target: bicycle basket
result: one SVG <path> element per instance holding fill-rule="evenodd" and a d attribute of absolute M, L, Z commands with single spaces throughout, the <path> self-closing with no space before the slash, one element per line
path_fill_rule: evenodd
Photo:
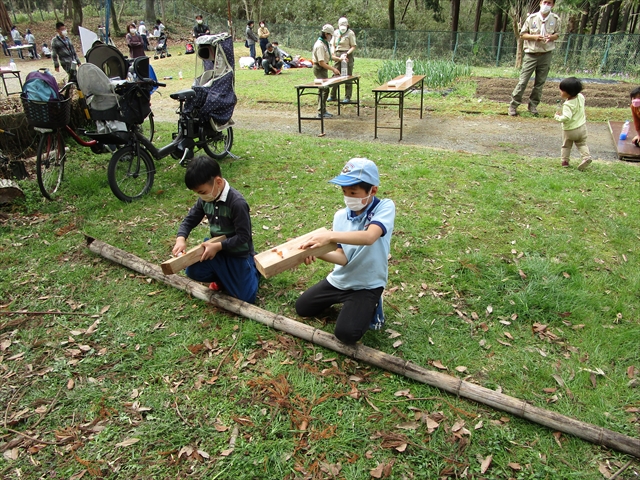
<path fill-rule="evenodd" d="M 24 111 L 29 125 L 34 127 L 54 129 L 57 129 L 69 124 L 71 111 L 71 100 L 70 98 L 59 101 L 50 101 L 46 102 L 38 101 L 32 101 L 21 95 L 21 99 Z"/>
<path fill-rule="evenodd" d="M 129 124 L 142 124 L 151 111 L 150 102 L 150 93 L 148 88 L 139 85 L 135 83 L 126 83 L 116 87 L 116 91 L 119 95 L 119 102 L 122 117 L 121 120 Z"/>

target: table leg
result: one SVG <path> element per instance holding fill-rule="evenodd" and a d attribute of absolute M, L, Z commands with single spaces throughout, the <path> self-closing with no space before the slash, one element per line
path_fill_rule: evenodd
<path fill-rule="evenodd" d="M 421 94 L 420 113 L 420 119 L 424 118 L 423 117 L 423 103 L 424 87 L 423 89 L 424 77 L 420 83 Z"/>
<path fill-rule="evenodd" d="M 301 89 L 299 88 L 297 88 L 297 107 L 298 119 L 299 133 L 301 133 L 301 108 L 300 103 Z"/>
<path fill-rule="evenodd" d="M 2 81 L 4 86 L 5 94 L 8 96 L 9 95 L 4 75 L 2 75 Z"/>
<path fill-rule="evenodd" d="M 358 77 L 355 81 L 356 86 L 357 90 L 357 114 L 359 117 L 360 113 L 360 106 L 359 83 L 359 79 Z"/>
<path fill-rule="evenodd" d="M 341 85 L 338 85 L 336 89 L 336 97 L 338 109 L 338 115 L 342 114 L 341 113 L 341 94 L 340 96 L 341 90 Z"/>
<path fill-rule="evenodd" d="M 403 135 L 403 119 L 404 99 L 405 93 L 404 91 L 400 93 L 399 111 L 400 121 L 400 139 L 399 139 L 401 142 Z"/>
<path fill-rule="evenodd" d="M 378 113 L 378 105 L 379 101 L 378 92 L 374 92 L 374 103 L 375 107 L 374 120 L 374 139 L 377 139 L 377 133 Z M 358 91 L 358 96 L 359 94 L 359 89 Z"/>
<path fill-rule="evenodd" d="M 323 90 L 322 88 L 318 88 L 318 93 L 320 97 L 320 99 L 319 97 L 321 107 L 320 110 L 321 132 L 321 134 L 324 134 L 324 115 L 326 112 L 326 99 L 324 95 L 323 94 Z"/>

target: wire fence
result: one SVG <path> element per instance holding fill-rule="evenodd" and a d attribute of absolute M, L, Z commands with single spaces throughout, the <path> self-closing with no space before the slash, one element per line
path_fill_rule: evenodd
<path fill-rule="evenodd" d="M 517 37 L 511 32 L 467 32 L 366 29 L 353 28 L 358 42 L 358 56 L 373 58 L 402 60 L 408 57 L 426 60 L 445 60 L 472 66 L 495 67 L 513 67 L 516 61 Z M 640 35 L 619 33 L 590 35 L 564 34 L 556 43 L 556 51 L 553 56 L 552 69 L 556 72 L 636 77 L 640 75 Z M 184 0 L 155 2 L 157 16 L 172 19 L 188 31 L 192 28 L 196 14 L 203 14 L 213 34 L 229 30 L 226 18 L 208 13 Z M 284 49 L 296 49 L 310 52 L 322 25 L 306 26 L 287 24 L 269 24 L 270 40 L 277 40 Z M 125 14 L 139 16 L 144 10 L 144 0 L 137 0 L 127 3 Z M 233 19 L 233 35 L 238 40 L 243 40 L 247 20 Z"/>

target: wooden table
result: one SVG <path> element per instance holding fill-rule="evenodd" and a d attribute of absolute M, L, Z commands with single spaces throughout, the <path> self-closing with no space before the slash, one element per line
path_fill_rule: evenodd
<path fill-rule="evenodd" d="M 0 68 L 0 77 L 2 78 L 2 82 L 4 87 L 5 94 L 8 96 L 11 94 L 21 94 L 23 86 L 21 79 L 20 72 L 19 70 L 14 71 L 9 69 Z M 19 82 L 20 86 L 20 90 L 17 92 L 13 92 L 9 93 L 6 82 L 5 77 L 10 77 L 17 78 Z"/>
<path fill-rule="evenodd" d="M 322 95 L 323 91 L 331 88 L 337 86 L 338 115 L 340 115 L 341 106 L 356 104 L 357 108 L 357 116 L 360 112 L 359 95 L 359 76 L 334 76 L 325 80 L 321 83 L 311 83 L 295 86 L 297 93 L 298 121 L 299 131 L 301 134 L 301 120 L 319 120 L 321 124 L 321 134 L 324 134 L 324 116 L 316 117 L 302 117 L 300 99 L 302 95 L 318 95 L 319 101 L 322 102 L 321 108 L 321 112 L 326 112 L 326 97 Z M 356 102 L 340 103 L 340 86 L 348 83 L 352 83 L 356 85 Z"/>
<path fill-rule="evenodd" d="M 420 93 L 420 117 L 422 120 L 423 114 L 423 99 L 424 93 L 423 86 L 425 75 L 415 75 L 406 78 L 403 74 L 373 90 L 375 98 L 375 111 L 374 138 L 377 138 L 377 129 L 400 129 L 400 140 L 402 140 L 403 132 L 404 99 L 407 94 L 415 90 L 419 89 Z M 378 105 L 398 105 L 399 109 L 400 127 L 386 127 L 378 126 Z M 387 99 L 396 99 L 397 101 L 386 103 L 382 102 Z M 407 109 L 416 109 L 412 108 L 407 107 Z"/>

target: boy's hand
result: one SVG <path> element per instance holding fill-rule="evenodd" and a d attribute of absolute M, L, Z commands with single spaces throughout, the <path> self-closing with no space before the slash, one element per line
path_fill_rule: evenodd
<path fill-rule="evenodd" d="M 321 247 L 330 243 L 331 241 L 331 234 L 334 232 L 328 231 L 327 232 L 319 233 L 311 237 L 304 243 L 298 248 L 302 249 L 313 248 Z"/>
<path fill-rule="evenodd" d="M 186 250 L 186 239 L 183 237 L 178 237 L 174 246 L 172 250 L 172 254 L 177 257 L 180 253 L 184 253 Z"/>
<path fill-rule="evenodd" d="M 203 261 L 213 259 L 220 250 L 221 250 L 222 246 L 221 242 L 213 243 L 204 242 L 200 245 L 205 249 L 201 257 L 200 261 Z"/>
<path fill-rule="evenodd" d="M 316 261 L 316 257 L 314 256 L 309 256 L 304 259 L 304 263 L 305 265 L 309 265 Z"/>

